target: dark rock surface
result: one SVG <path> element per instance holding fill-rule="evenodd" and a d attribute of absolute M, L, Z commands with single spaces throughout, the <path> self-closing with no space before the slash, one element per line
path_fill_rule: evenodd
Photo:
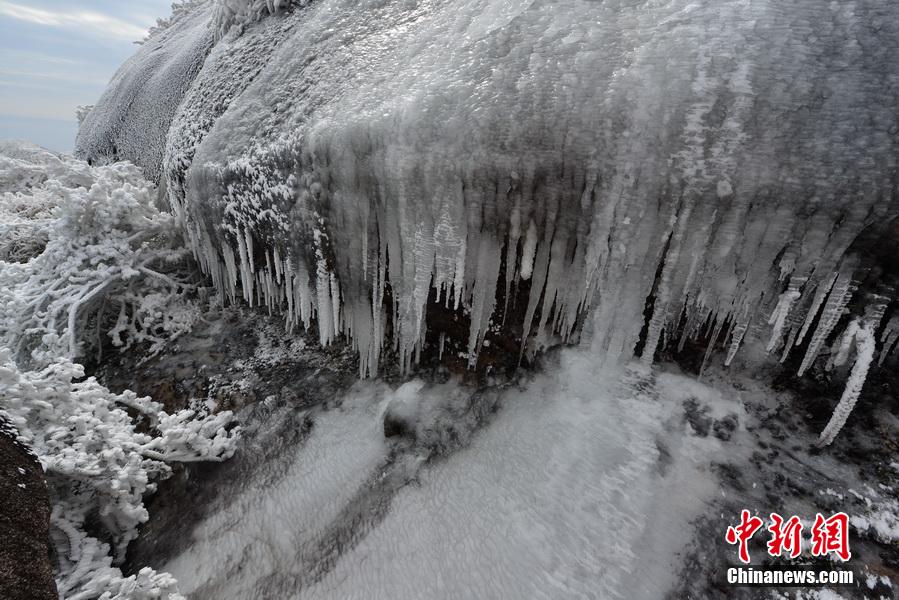
<path fill-rule="evenodd" d="M 896 463 L 899 432 L 899 404 L 893 391 L 897 378 L 884 370 L 872 378 L 844 429 L 832 445 L 820 450 L 814 447 L 818 435 L 831 415 L 833 397 L 841 391 L 809 377 L 763 392 L 749 377 L 723 372 L 711 372 L 709 379 L 724 377 L 741 389 L 749 417 L 743 433 L 727 418 L 712 425 L 715 435 L 731 444 L 739 444 L 750 460 L 713 465 L 722 495 L 707 508 L 706 515 L 695 522 L 692 539 L 685 551 L 679 585 L 665 600 L 751 600 L 773 598 L 816 598 L 820 587 L 794 588 L 755 588 L 730 586 L 726 580 L 727 568 L 739 565 L 735 548 L 726 547 L 723 540 L 727 526 L 735 524 L 744 508 L 767 520 L 769 511 L 808 519 L 817 512 L 829 515 L 843 510 L 851 516 L 868 514 L 872 501 L 887 506 L 899 489 L 899 471 L 890 465 Z M 847 564 L 810 557 L 807 550 L 795 561 L 768 558 L 765 545 L 767 531 L 754 536 L 750 543 L 751 568 L 773 565 L 811 566 L 816 570 L 849 570 L 854 573 L 855 585 L 832 588 L 843 599 L 861 600 L 868 598 L 890 599 L 899 597 L 894 583 L 899 580 L 899 544 L 879 538 L 875 531 L 858 529 L 850 520 L 849 544 L 853 556 Z M 696 402 L 684 404 L 684 418 L 692 427 L 705 410 Z"/>
<path fill-rule="evenodd" d="M 0 418 L 0 598 L 7 600 L 56 600 L 58 596 L 52 570 L 49 542 L 49 528 L 50 506 L 48 492 L 40 464 L 24 445 L 16 441 L 14 429 Z"/>
<path fill-rule="evenodd" d="M 159 354 L 148 359 L 135 352 L 119 353 L 113 349 L 96 373 L 101 381 L 115 391 L 130 389 L 163 403 L 167 411 L 179 410 L 197 401 L 213 401 L 219 410 L 234 410 L 244 431 L 234 457 L 222 463 L 190 463 L 173 465 L 173 477 L 160 482 L 156 493 L 144 498 L 151 517 L 141 528 L 140 537 L 130 545 L 123 570 L 127 575 L 179 553 L 189 542 L 193 527 L 218 508 L 222 499 L 232 495 L 254 477 L 260 465 L 268 464 L 272 484 L 288 464 L 281 455 L 302 446 L 315 424 L 311 410 L 334 402 L 358 379 L 353 355 L 342 345 L 323 348 L 300 332 L 287 333 L 280 318 L 268 316 L 249 308 L 208 309 L 202 322 Z"/>

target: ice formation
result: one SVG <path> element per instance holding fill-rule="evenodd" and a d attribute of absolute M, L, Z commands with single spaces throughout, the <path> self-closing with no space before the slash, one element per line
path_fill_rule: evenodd
<path fill-rule="evenodd" d="M 895 273 L 878 270 L 857 246 L 862 238 L 899 239 L 890 229 L 899 215 L 896 173 L 899 154 L 899 4 L 874 2 L 828 3 L 751 1 L 589 2 L 582 0 L 388 0 L 362 3 L 340 0 L 304 3 L 211 1 L 192 3 L 176 22 L 152 37 L 119 72 L 80 130 L 78 149 L 86 158 L 129 157 L 160 181 L 203 269 L 227 296 L 283 311 L 290 325 L 316 326 L 323 344 L 345 335 L 359 352 L 361 375 L 377 373 L 384 350 L 395 350 L 403 370 L 429 345 L 462 354 L 474 366 L 490 331 L 502 326 L 529 352 L 549 340 L 569 340 L 584 321 L 596 356 L 612 360 L 638 352 L 650 363 L 658 351 L 698 337 L 710 350 L 723 345 L 728 365 L 748 343 L 758 341 L 779 359 L 804 355 L 798 372 L 805 372 L 850 319 L 867 313 L 866 304 L 883 305 L 883 323 L 870 324 L 877 362 L 885 362 L 897 338 Z M 455 340 L 429 314 L 452 310 L 468 327 L 467 339 Z"/>
<path fill-rule="evenodd" d="M 100 337 L 108 333 L 117 347 L 142 342 L 150 353 L 191 328 L 198 312 L 191 285 L 179 279 L 178 267 L 187 252 L 183 247 L 172 247 L 177 235 L 172 215 L 154 208 L 155 186 L 144 179 L 137 167 L 127 163 L 96 167 L 71 157 L 59 156 L 29 144 L 0 142 L 0 387 L 0 420 L 13 426 L 18 440 L 32 449 L 44 469 L 54 505 L 51 521 L 60 596 L 73 599 L 138 600 L 142 598 L 179 598 L 171 576 L 146 568 L 126 578 L 114 564 L 110 544 L 119 560 L 141 524 L 149 518 L 142 497 L 155 489 L 155 481 L 171 474 L 170 462 L 221 461 L 233 453 L 237 434 L 230 411 L 211 414 L 211 407 L 203 405 L 166 413 L 162 405 L 128 391 L 113 394 L 73 361 L 88 347 L 98 350 Z"/>
<path fill-rule="evenodd" d="M 680 552 L 691 535 L 693 521 L 717 493 L 710 466 L 733 448 L 714 436 L 693 436 L 682 419 L 683 401 L 697 398 L 717 416 L 746 417 L 736 395 L 716 392 L 688 377 L 665 374 L 651 378 L 597 370 L 588 348 L 564 351 L 558 365 L 523 385 L 502 391 L 495 419 L 483 428 L 462 425 L 462 447 L 431 460 L 418 446 L 408 452 L 384 436 L 381 414 L 397 408 L 423 431 L 433 435 L 447 401 L 456 393 L 467 399 L 472 391 L 452 382 L 428 387 L 415 380 L 393 390 L 381 381 L 362 381 L 342 397 L 341 409 L 314 412 L 315 426 L 308 438 L 276 459 L 249 470 L 251 478 L 223 491 L 222 501 L 190 534 L 190 545 L 161 567 L 176 576 L 183 592 L 191 597 L 315 599 L 531 598 L 661 599 L 677 581 Z"/>
<path fill-rule="evenodd" d="M 212 415 L 186 409 L 169 415 L 160 404 L 129 391 L 114 395 L 92 377 L 85 379 L 83 367 L 61 358 L 37 372 L 20 369 L 6 348 L 0 348 L 0 416 L 16 428 L 19 440 L 30 447 L 42 464 L 53 501 L 51 538 L 55 545 L 56 579 L 61 598 L 105 598 L 112 600 L 131 600 L 162 597 L 162 592 L 171 592 L 170 600 L 178 598 L 171 576 L 145 568 L 136 575 L 124 577 L 118 567 L 114 566 L 109 544 L 95 537 L 98 531 L 115 545 L 115 553 L 121 561 L 128 543 L 137 537 L 137 527 L 149 518 L 142 496 L 155 490 L 156 481 L 172 474 L 168 462 L 205 460 L 221 461 L 234 452 L 237 430 L 229 427 L 233 419 L 229 411 Z M 140 430 L 128 410 L 149 420 L 151 435 Z"/>
<path fill-rule="evenodd" d="M 0 327 L 0 346 L 10 348 L 20 364 L 39 367 L 61 355 L 74 360 L 90 349 L 99 350 L 99 337 L 109 334 L 115 346 L 125 348 L 135 343 L 148 343 L 151 355 L 172 339 L 191 328 L 200 311 L 191 296 L 195 286 L 174 272 L 187 257 L 171 215 L 154 207 L 156 187 L 142 177 L 139 169 L 127 163 L 95 167 L 70 157 L 61 157 L 33 146 L 11 143 L 0 146 Z"/>

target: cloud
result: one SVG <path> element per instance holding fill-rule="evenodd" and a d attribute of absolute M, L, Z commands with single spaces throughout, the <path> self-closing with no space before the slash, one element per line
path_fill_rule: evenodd
<path fill-rule="evenodd" d="M 0 66 L 0 77 L 7 77 L 12 78 L 5 81 L 7 85 L 20 85 L 24 86 L 31 85 L 51 85 L 53 81 L 60 81 L 93 86 L 105 86 L 108 82 L 107 78 L 99 77 L 87 77 L 78 71 L 68 73 L 54 72 L 23 71 L 6 69 Z M 46 80 L 46 83 L 40 83 L 41 80 Z M 38 80 L 35 82 L 30 82 L 27 80 Z"/>
<path fill-rule="evenodd" d="M 0 15 L 39 25 L 54 27 L 63 27 L 73 29 L 86 30 L 119 40 L 134 41 L 144 38 L 147 32 L 146 28 L 98 12 L 79 10 L 74 11 L 48 10 L 34 8 L 6 1 L 0 0 Z"/>
<path fill-rule="evenodd" d="M 74 59 L 55 56 L 33 51 L 14 49 L 4 47 L 0 47 L 0 51 L 4 58 L 11 59 L 10 62 L 14 64 L 31 63 L 41 63 L 61 65 L 84 65 L 83 61 Z M 0 60 L 1 65 L 4 61 Z"/>

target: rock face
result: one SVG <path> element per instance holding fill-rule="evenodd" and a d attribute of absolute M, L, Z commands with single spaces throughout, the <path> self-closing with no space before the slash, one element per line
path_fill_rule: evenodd
<path fill-rule="evenodd" d="M 130 158 L 163 183 L 203 268 L 227 296 L 282 309 L 291 323 L 317 327 L 322 344 L 344 334 L 359 352 L 361 374 L 377 373 L 383 353 L 394 350 L 403 370 L 423 352 L 461 356 L 473 367 L 497 331 L 525 353 L 571 338 L 585 320 L 599 356 L 630 357 L 639 348 L 648 363 L 663 346 L 694 337 L 726 346 L 728 364 L 741 347 L 760 345 L 778 359 L 796 349 L 805 355 L 802 371 L 846 322 L 842 314 L 869 271 L 849 249 L 860 236 L 877 237 L 898 216 L 899 5 L 868 0 L 852 4 L 721 0 L 622 3 L 579 0 L 406 0 L 270 3 L 271 16 L 256 2 L 197 0 L 182 10 L 169 28 L 155 34 L 121 70 L 80 130 L 77 151 L 90 159 Z M 855 314 L 876 330 L 894 302 L 896 282 L 888 281 Z M 139 108 L 160 97 L 162 109 Z M 249 16 L 225 32 L 235 15 Z M 440 321 L 458 324 L 449 334 Z"/>
<path fill-rule="evenodd" d="M 12 428 L 0 419 L 0 541 L 0 596 L 6 600 L 57 600 L 58 596 L 50 559 L 49 532 L 50 502 L 46 485 L 41 467 L 34 456 L 22 445 L 16 442 Z"/>

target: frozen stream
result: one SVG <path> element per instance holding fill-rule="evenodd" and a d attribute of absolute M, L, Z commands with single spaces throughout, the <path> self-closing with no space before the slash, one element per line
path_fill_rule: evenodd
<path fill-rule="evenodd" d="M 596 372 L 589 352 L 569 349 L 559 356 L 560 365 L 499 396 L 498 409 L 461 450 L 426 461 L 417 446 L 383 436 L 382 416 L 386 403 L 398 395 L 432 405 L 460 390 L 450 385 L 418 387 L 414 382 L 395 392 L 382 383 L 358 383 L 339 407 L 316 414 L 314 430 L 304 443 L 281 459 L 290 463 L 275 483 L 262 472 L 194 530 L 190 548 L 162 567 L 178 579 L 182 591 L 198 598 L 659 598 L 676 583 L 682 548 L 690 541 L 691 524 L 718 489 L 709 465 L 724 452 L 739 453 L 739 443 L 693 435 L 683 416 L 683 401 L 693 397 L 717 419 L 735 413 L 743 421 L 741 405 L 685 377 L 632 371 L 611 375 Z M 426 421 L 437 409 L 418 411 Z"/>

